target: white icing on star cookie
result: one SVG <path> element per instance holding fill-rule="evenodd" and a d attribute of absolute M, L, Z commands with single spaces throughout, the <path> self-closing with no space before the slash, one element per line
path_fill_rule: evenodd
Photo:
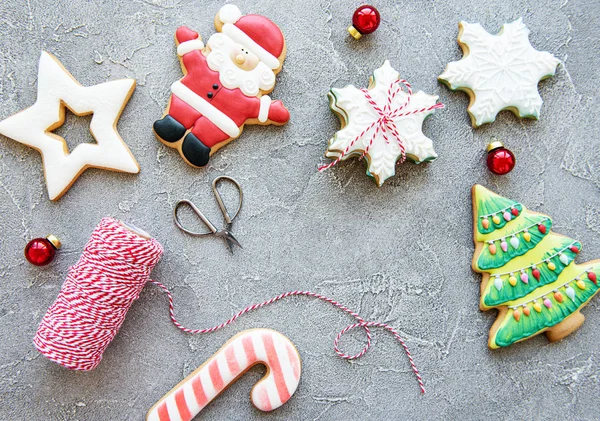
<path fill-rule="evenodd" d="M 53 55 L 43 51 L 39 60 L 38 80 L 38 96 L 34 105 L 0 122 L 0 133 L 23 144 L 38 150 L 42 155 L 48 193 L 51 200 L 58 200 L 84 170 L 91 167 L 130 173 L 139 173 L 139 167 L 134 157 L 116 130 L 116 124 L 135 87 L 135 79 L 122 79 L 88 87 L 81 86 Z M 64 124 L 66 106 L 78 116 L 94 113 L 89 128 L 97 144 L 86 143 L 78 144 L 70 154 L 64 138 L 50 132 Z"/>
<path fill-rule="evenodd" d="M 449 63 L 438 79 L 454 90 L 462 90 L 468 93 L 471 99 L 468 110 L 474 127 L 493 122 L 498 112 L 502 110 L 509 110 L 519 117 L 538 119 L 543 101 L 538 93 L 537 86 L 540 80 L 553 76 L 560 61 L 548 52 L 540 52 L 533 48 L 528 39 L 529 31 L 520 18 L 516 21 L 504 25 L 498 35 L 491 35 L 482 28 L 480 24 L 459 23 L 458 41 L 465 55 L 461 60 Z"/>
<path fill-rule="evenodd" d="M 365 95 L 366 91 L 381 110 L 388 104 L 390 88 L 399 80 L 399 73 L 391 67 L 390 63 L 386 60 L 383 66 L 374 71 L 368 91 L 362 90 L 350 85 L 340 89 L 332 88 L 329 94 L 331 109 L 339 116 L 342 123 L 342 129 L 335 134 L 329 142 L 325 156 L 337 160 L 321 169 L 332 167 L 339 160 L 344 160 L 352 156 L 364 156 L 367 161 L 367 174 L 374 178 L 378 186 L 383 185 L 384 181 L 395 174 L 396 163 L 403 158 L 400 143 L 389 130 L 385 131 L 379 130 L 371 143 L 374 129 L 370 129 L 361 136 L 363 132 L 381 117 Z M 408 104 L 399 111 L 403 114 L 414 112 L 413 114 L 393 118 L 393 122 L 405 151 L 405 156 L 416 163 L 433 160 L 438 156 L 434 151 L 432 141 L 421 132 L 424 119 L 433 113 L 433 108 L 442 108 L 443 104 L 436 104 L 438 97 L 418 91 L 412 95 Z M 399 91 L 391 101 L 391 110 L 399 109 L 407 102 L 408 94 L 404 91 Z"/>

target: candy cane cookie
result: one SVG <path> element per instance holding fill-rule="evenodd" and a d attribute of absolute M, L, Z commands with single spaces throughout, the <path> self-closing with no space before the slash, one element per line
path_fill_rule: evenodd
<path fill-rule="evenodd" d="M 233 337 L 211 357 L 157 402 L 147 414 L 147 421 L 190 421 L 215 398 L 253 366 L 257 364 L 263 364 L 268 368 L 265 376 L 255 384 L 250 393 L 251 401 L 256 408 L 262 411 L 271 411 L 285 404 L 292 396 L 298 385 L 301 372 L 301 360 L 295 345 L 285 336 L 274 330 L 261 328 L 243 331 Z"/>

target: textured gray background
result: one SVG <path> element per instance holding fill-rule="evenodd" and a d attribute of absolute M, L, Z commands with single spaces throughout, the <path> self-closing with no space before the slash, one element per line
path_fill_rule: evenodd
<path fill-rule="evenodd" d="M 264 371 L 256 367 L 202 412 L 205 419 L 359 420 L 366 419 L 600 419 L 600 305 L 597 297 L 583 312 L 588 319 L 579 331 L 559 343 L 549 344 L 543 336 L 494 352 L 487 350 L 487 334 L 496 314 L 478 311 L 480 277 L 469 269 L 473 251 L 470 187 L 477 182 L 553 217 L 556 231 L 584 242 L 578 262 L 600 257 L 600 117 L 598 112 L 600 4 L 595 0 L 427 1 L 377 2 L 384 22 L 375 34 L 356 43 L 345 31 L 357 2 L 257 1 L 239 4 L 243 11 L 267 15 L 280 25 L 287 37 L 288 55 L 272 96 L 285 102 L 293 117 L 286 127 L 248 127 L 241 138 L 218 153 L 207 168 L 198 170 L 185 165 L 176 152 L 156 142 L 150 127 L 166 106 L 170 84 L 181 76 L 172 35 L 180 24 L 197 29 L 206 40 L 214 31 L 211 23 L 222 2 L 210 1 L 142 0 L 130 1 L 77 1 L 3 0 L 0 13 L 0 119 L 35 103 L 37 63 L 41 49 L 54 53 L 84 86 L 124 77 L 135 77 L 139 85 L 120 119 L 119 130 L 142 167 L 139 176 L 87 170 L 59 202 L 48 201 L 38 152 L 3 137 L 0 141 L 0 211 L 2 226 L 0 245 L 0 419 L 141 420 L 151 405 L 237 332 L 250 327 L 272 327 L 294 340 L 303 359 L 302 379 L 295 396 L 282 408 L 265 416 L 250 405 L 247 392 Z M 403 333 L 426 382 L 427 394 L 421 396 L 403 351 L 386 332 L 375 331 L 374 350 L 353 364 L 336 358 L 332 348 L 333 337 L 352 320 L 328 304 L 296 297 L 249 315 L 220 333 L 192 337 L 178 331 L 169 320 L 165 295 L 148 285 L 97 369 L 88 373 L 70 372 L 40 356 L 31 343 L 38 323 L 58 293 L 69 266 L 75 263 L 94 226 L 107 214 L 126 220 L 150 231 L 165 247 L 165 254 L 152 276 L 172 288 L 181 322 L 192 327 L 211 327 L 245 306 L 291 289 L 309 289 L 336 298 L 371 319 L 389 322 Z M 415 88 L 438 96 L 448 106 L 426 121 L 423 131 L 433 139 L 439 158 L 429 165 L 402 164 L 396 176 L 379 189 L 365 176 L 363 164 L 353 160 L 320 175 L 317 171 L 329 137 L 340 125 L 328 108 L 326 93 L 331 86 L 366 86 L 369 74 L 387 58 Z M 467 95 L 450 91 L 435 80 L 447 63 L 462 57 L 456 41 L 458 21 L 480 22 L 490 33 L 522 15 L 531 32 L 532 45 L 551 52 L 563 61 L 554 77 L 539 85 L 544 102 L 541 121 L 522 121 L 504 111 L 495 123 L 473 131 L 466 112 Z M 233 230 L 244 247 L 231 257 L 218 239 L 194 239 L 179 232 L 170 219 L 175 201 L 189 197 L 220 223 L 220 214 L 209 192 L 211 179 L 222 173 L 240 179 L 247 199 Z M 52 265 L 40 269 L 26 263 L 21 253 L 27 239 L 54 232 L 65 244 Z M 517 168 L 507 177 L 494 177 L 485 169 L 483 148 L 494 137 L 503 140 L 517 154 Z M 69 117 L 58 133 L 67 137 L 70 146 L 89 141 L 89 119 Z M 349 351 L 360 349 L 363 338 L 359 331 L 343 341 Z"/>

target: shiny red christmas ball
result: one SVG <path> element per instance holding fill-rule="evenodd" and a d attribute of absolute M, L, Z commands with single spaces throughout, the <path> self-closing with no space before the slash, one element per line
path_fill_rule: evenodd
<path fill-rule="evenodd" d="M 487 167 L 493 174 L 502 175 L 509 173 L 514 168 L 516 161 L 514 154 L 510 150 L 506 149 L 501 142 L 493 142 L 488 145 L 487 150 L 488 154 L 487 159 Z"/>
<path fill-rule="evenodd" d="M 359 39 L 362 35 L 374 32 L 378 27 L 380 23 L 380 15 L 378 11 L 375 7 L 368 5 L 361 6 L 354 12 L 352 20 L 352 25 L 347 29 L 355 39 Z"/>
<path fill-rule="evenodd" d="M 36 238 L 29 241 L 24 250 L 25 258 L 32 264 L 38 266 L 43 266 L 50 263 L 53 259 L 57 250 L 61 245 L 60 241 L 55 237 L 51 235 L 45 238 Z"/>

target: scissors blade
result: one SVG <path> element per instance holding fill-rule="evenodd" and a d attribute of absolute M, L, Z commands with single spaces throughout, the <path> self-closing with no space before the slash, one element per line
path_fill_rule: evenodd
<path fill-rule="evenodd" d="M 232 247 L 233 245 L 237 245 L 238 247 L 243 248 L 241 245 L 233 235 L 228 231 L 225 238 L 227 242 L 229 248 L 231 252 L 233 252 Z"/>
<path fill-rule="evenodd" d="M 233 245 L 237 245 L 241 248 L 243 248 L 239 242 L 237 240 L 232 234 L 232 233 L 227 230 L 221 230 L 214 235 L 216 235 L 223 238 L 226 242 L 227 247 L 232 254 L 233 252 Z"/>

